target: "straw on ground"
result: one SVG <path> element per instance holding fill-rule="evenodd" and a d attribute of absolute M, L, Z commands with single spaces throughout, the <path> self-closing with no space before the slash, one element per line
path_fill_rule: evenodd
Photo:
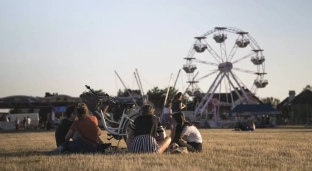
<path fill-rule="evenodd" d="M 238 132 L 227 129 L 211 130 L 213 129 L 200 129 L 203 137 L 203 153 L 199 154 L 195 153 L 191 154 L 173 155 L 150 155 L 146 154 L 142 155 L 132 154 L 114 155 L 92 154 L 77 154 L 54 156 L 48 156 L 44 153 L 55 148 L 54 133 L 42 131 L 36 132 L 21 132 L 0 133 L 0 171 L 31 170 L 72 170 L 76 171 L 81 170 L 131 170 L 140 171 L 153 170 L 157 171 L 174 170 L 188 171 L 215 170 L 262 170 L 312 170 L 312 129 L 259 129 L 254 132 Z M 102 139 L 107 141 L 105 131 L 103 131 Z M 123 141 L 119 146 L 126 147 Z M 112 143 L 117 145 L 117 140 Z"/>

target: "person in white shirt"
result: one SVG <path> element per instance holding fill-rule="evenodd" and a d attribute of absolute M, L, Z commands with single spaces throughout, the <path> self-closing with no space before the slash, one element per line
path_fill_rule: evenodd
<path fill-rule="evenodd" d="M 202 150 L 202 137 L 200 133 L 197 128 L 190 123 L 191 122 L 186 121 L 184 114 L 181 112 L 177 112 L 179 113 L 175 113 L 172 115 L 173 121 L 174 130 L 172 134 L 172 143 L 175 143 L 179 145 L 179 147 L 185 147 L 191 152 L 201 152 Z M 182 141 L 184 140 L 187 142 L 186 143 Z"/>
<path fill-rule="evenodd" d="M 163 110 L 163 114 L 161 118 L 161 124 L 162 124 L 164 129 L 170 128 L 171 130 L 172 128 L 172 108 L 171 110 L 172 103 L 170 99 L 165 106 Z"/>
<path fill-rule="evenodd" d="M 29 129 L 31 123 L 31 119 L 28 115 L 27 117 L 27 129 Z"/>
<path fill-rule="evenodd" d="M 17 116 L 15 122 L 16 130 L 19 130 L 20 122 L 19 118 Z"/>

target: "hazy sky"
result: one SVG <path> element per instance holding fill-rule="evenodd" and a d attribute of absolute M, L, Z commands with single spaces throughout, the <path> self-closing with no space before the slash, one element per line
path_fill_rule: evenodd
<path fill-rule="evenodd" d="M 130 1 L 90 1 L 70 0 L 64 1 L 20 0 L 16 1 L 8 0 L 0 0 L 0 72 L 1 82 L 0 97 L 19 95 L 44 96 L 45 92 L 54 92 L 78 97 L 85 89 L 83 85 L 87 84 L 97 89 L 102 89 L 110 94 L 115 95 L 118 89 L 123 89 L 121 82 L 114 75 L 115 69 L 129 88 L 137 88 L 134 80 L 133 71 L 138 68 L 142 81 L 143 87 L 146 91 L 154 86 L 164 88 L 168 83 L 171 72 L 176 76 L 178 71 L 185 63 L 184 59 L 194 40 L 194 36 L 198 36 L 217 26 L 227 26 L 239 28 L 249 32 L 264 50 L 266 61 L 266 78 L 270 81 L 267 87 L 258 91 L 257 95 L 261 97 L 273 96 L 282 99 L 287 96 L 289 90 L 295 90 L 298 94 L 306 84 L 312 84 L 311 70 L 312 62 L 311 51 L 312 37 L 312 0 L 224 0 L 220 1 L 197 0 L 188 1 L 184 0 Z M 187 78 L 184 71 L 176 86 L 181 90 L 187 87 Z M 198 64 L 198 71 L 203 75 L 216 68 L 211 66 Z M 251 87 L 254 77 L 242 75 L 238 76 L 247 86 Z M 199 83 L 202 90 L 207 91 L 211 82 Z M 250 60 L 246 58 L 246 67 L 240 67 L 245 69 L 254 67 Z M 207 55 L 207 61 L 211 61 L 211 56 Z"/>

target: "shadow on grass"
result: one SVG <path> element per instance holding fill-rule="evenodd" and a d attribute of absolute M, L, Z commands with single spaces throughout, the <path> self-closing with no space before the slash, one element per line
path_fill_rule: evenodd
<path fill-rule="evenodd" d="M 31 151 L 27 152 L 16 152 L 0 153 L 0 157 L 9 158 L 19 157 L 20 158 L 25 157 L 38 156 L 42 156 L 46 157 L 51 156 L 59 156 L 74 155 L 78 155 L 76 154 L 83 155 L 120 155 L 127 154 L 130 152 L 120 153 L 117 152 L 113 153 L 98 152 L 94 153 L 76 153 L 67 151 L 60 153 L 52 154 L 54 153 L 48 153 L 51 151 Z"/>
<path fill-rule="evenodd" d="M 0 130 L 0 133 L 3 134 L 7 134 L 22 133 L 38 133 L 51 132 L 55 132 L 55 130 L 53 129 L 49 130 L 41 129 L 31 129 L 29 130 Z"/>
<path fill-rule="evenodd" d="M 46 157 L 51 156 L 60 156 L 69 155 L 82 154 L 84 153 L 76 153 L 68 152 L 64 152 L 57 154 L 49 154 L 50 151 L 30 151 L 28 152 L 16 152 L 0 153 L 0 157 L 10 158 L 17 157 L 25 157 L 38 156 L 42 156 Z"/>
<path fill-rule="evenodd" d="M 236 131 L 232 130 L 232 132 L 243 133 L 250 133 L 255 134 L 259 133 L 264 134 L 262 133 L 273 134 L 287 134 L 292 132 L 295 133 L 293 132 L 300 133 L 312 133 L 312 130 L 311 129 L 301 130 L 303 129 L 293 130 L 288 130 L 288 129 L 280 131 L 282 130 L 277 131 L 273 130 L 272 130 L 265 132 L 261 131 L 265 129 L 258 129 L 258 130 L 257 132 L 257 128 L 255 131 Z M 277 128 L 276 130 L 278 130 Z"/>
<path fill-rule="evenodd" d="M 28 152 L 12 152 L 4 153 L 0 153 L 0 157 L 6 157 L 4 158 L 15 157 L 26 157 L 35 156 L 39 156 L 46 155 L 47 152 L 43 151 L 32 151 Z"/>

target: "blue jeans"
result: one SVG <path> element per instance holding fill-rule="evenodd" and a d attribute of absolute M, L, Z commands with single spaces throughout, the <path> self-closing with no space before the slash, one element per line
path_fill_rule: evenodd
<path fill-rule="evenodd" d="M 95 153 L 97 151 L 97 147 L 90 144 L 84 141 L 79 138 L 78 138 L 73 141 L 64 142 L 64 143 L 59 146 L 61 146 L 63 147 L 63 151 L 68 151 L 78 153 Z"/>

